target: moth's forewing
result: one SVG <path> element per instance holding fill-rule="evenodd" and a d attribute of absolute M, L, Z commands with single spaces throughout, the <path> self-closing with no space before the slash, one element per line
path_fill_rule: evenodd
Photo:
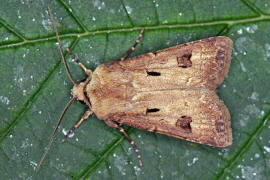
<path fill-rule="evenodd" d="M 232 45 L 232 40 L 226 37 L 215 37 L 206 39 L 179 45 L 155 52 L 148 53 L 119 62 L 120 61 L 113 61 L 107 64 L 105 72 L 110 72 L 102 75 L 110 77 L 112 74 L 114 80 L 118 79 L 118 84 L 122 84 L 122 82 L 129 81 L 133 78 L 132 81 L 133 88 L 139 88 L 143 90 L 169 89 L 172 88 L 198 88 L 200 87 L 212 89 L 216 89 L 219 84 L 223 82 L 225 76 L 229 69 L 231 59 Z M 102 73 L 100 67 L 99 67 L 96 71 L 96 73 Z M 119 75 L 125 79 L 116 78 Z M 161 73 L 160 75 L 152 73 L 151 72 Z M 122 72 L 125 74 L 120 75 Z M 128 76 L 126 76 L 128 72 Z"/>
<path fill-rule="evenodd" d="M 92 105 L 92 109 L 98 118 L 105 120 L 108 119 L 134 127 L 164 134 L 208 145 L 223 147 L 230 145 L 232 142 L 232 136 L 229 112 L 223 102 L 221 102 L 215 92 L 218 85 L 223 82 L 224 78 L 228 71 L 230 64 L 232 48 L 232 41 L 226 37 L 215 37 L 176 46 L 153 53 L 144 54 L 124 61 L 117 61 L 98 66 L 93 75 L 92 80 L 86 89 Z"/>

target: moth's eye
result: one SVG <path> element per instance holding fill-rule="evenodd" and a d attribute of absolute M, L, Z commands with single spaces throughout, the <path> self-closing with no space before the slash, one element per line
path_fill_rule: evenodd
<path fill-rule="evenodd" d="M 81 80 L 80 79 L 79 83 L 83 82 L 88 78 L 85 78 Z"/>
<path fill-rule="evenodd" d="M 151 71 L 147 71 L 147 75 L 152 76 L 160 76 L 162 74 L 159 72 Z"/>
<path fill-rule="evenodd" d="M 147 107 L 146 112 L 146 114 L 150 113 L 154 113 L 160 111 L 160 109 L 156 108 L 148 109 Z"/>
<path fill-rule="evenodd" d="M 81 100 L 78 100 L 80 103 L 85 105 L 85 102 Z"/>
<path fill-rule="evenodd" d="M 192 65 L 192 63 L 191 58 L 192 54 L 184 54 L 183 56 L 179 57 L 177 57 L 177 62 L 179 67 L 186 68 L 193 66 Z"/>
<path fill-rule="evenodd" d="M 191 128 L 190 123 L 192 122 L 192 118 L 188 116 L 181 116 L 178 120 L 177 118 L 176 126 L 179 127 L 180 127 L 189 131 L 190 132 L 191 132 Z"/>

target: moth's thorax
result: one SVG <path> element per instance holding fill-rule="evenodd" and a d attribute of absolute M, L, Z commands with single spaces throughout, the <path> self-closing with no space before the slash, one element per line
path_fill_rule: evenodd
<path fill-rule="evenodd" d="M 85 82 L 81 82 L 81 83 L 74 85 L 71 91 L 71 93 L 73 96 L 74 97 L 78 100 L 85 102 L 86 101 L 85 98 L 84 92 L 86 85 L 86 83 Z"/>

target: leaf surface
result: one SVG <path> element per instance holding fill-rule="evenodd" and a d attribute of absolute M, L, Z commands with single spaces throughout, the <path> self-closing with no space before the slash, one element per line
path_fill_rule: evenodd
<path fill-rule="evenodd" d="M 265 0 L 207 0 L 203 1 L 173 0 L 166 1 L 158 0 L 149 1 L 119 0 L 70 1 L 66 0 L 50 1 L 36 1 L 20 0 L 6 1 L 2 0 L 0 8 L 0 113 L 0 174 L 3 179 L 175 179 L 267 179 L 270 175 L 270 143 L 269 139 L 270 131 L 270 85 L 269 81 L 270 73 L 270 3 Z M 120 58 L 136 39 L 142 26 L 147 28 L 141 42 L 131 56 L 137 55 L 204 38 L 221 35 L 229 36 L 234 42 L 231 67 L 228 76 L 218 90 L 218 94 L 230 110 L 234 140 L 232 146 L 225 148 L 216 148 L 193 143 L 162 135 L 126 127 L 128 133 L 134 140 L 141 152 L 144 166 L 139 168 L 136 155 L 127 140 L 117 131 L 107 126 L 94 116 L 88 119 L 67 142 L 61 143 L 63 132 L 71 127 L 88 107 L 76 101 L 68 111 L 60 127 L 55 141 L 38 174 L 35 169 L 47 144 L 61 112 L 71 97 L 70 91 L 72 84 L 67 76 L 57 47 L 56 38 L 47 9 L 48 5 L 52 8 L 64 48 L 69 47 L 92 71 L 100 64 Z M 72 75 L 79 81 L 85 78 L 84 72 L 66 55 Z"/>

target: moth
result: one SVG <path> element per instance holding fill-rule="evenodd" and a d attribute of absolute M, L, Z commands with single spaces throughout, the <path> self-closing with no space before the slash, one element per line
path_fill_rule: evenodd
<path fill-rule="evenodd" d="M 69 134 L 79 127 L 81 123 L 91 115 L 95 114 L 99 119 L 103 120 L 109 126 L 119 130 L 127 139 L 133 147 L 137 155 L 140 165 L 142 166 L 141 156 L 134 142 L 128 135 L 122 127 L 122 125 L 127 125 L 132 127 L 163 134 L 198 143 L 219 147 L 225 147 L 232 144 L 232 132 L 230 120 L 230 113 L 222 100 L 220 100 L 216 93 L 216 89 L 223 81 L 229 70 L 233 43 L 230 38 L 222 36 L 208 38 L 171 47 L 166 49 L 148 53 L 135 57 L 127 59 L 128 55 L 133 51 L 143 35 L 144 29 L 142 29 L 135 43 L 121 59 L 100 65 L 93 72 L 85 67 L 72 53 L 68 48 L 67 51 L 86 73 L 87 79 L 81 83 L 76 82 L 70 73 L 63 52 L 62 47 L 52 14 L 50 8 L 49 10 L 56 34 L 62 58 L 69 76 L 74 85 L 71 91 L 73 97 L 64 110 L 59 120 L 44 154 L 43 155 L 37 169 L 38 169 L 49 149 L 64 114 L 71 104 L 76 100 L 83 101 L 89 108 L 82 116 L 80 120 L 73 126 L 61 141 L 65 141 Z"/>

